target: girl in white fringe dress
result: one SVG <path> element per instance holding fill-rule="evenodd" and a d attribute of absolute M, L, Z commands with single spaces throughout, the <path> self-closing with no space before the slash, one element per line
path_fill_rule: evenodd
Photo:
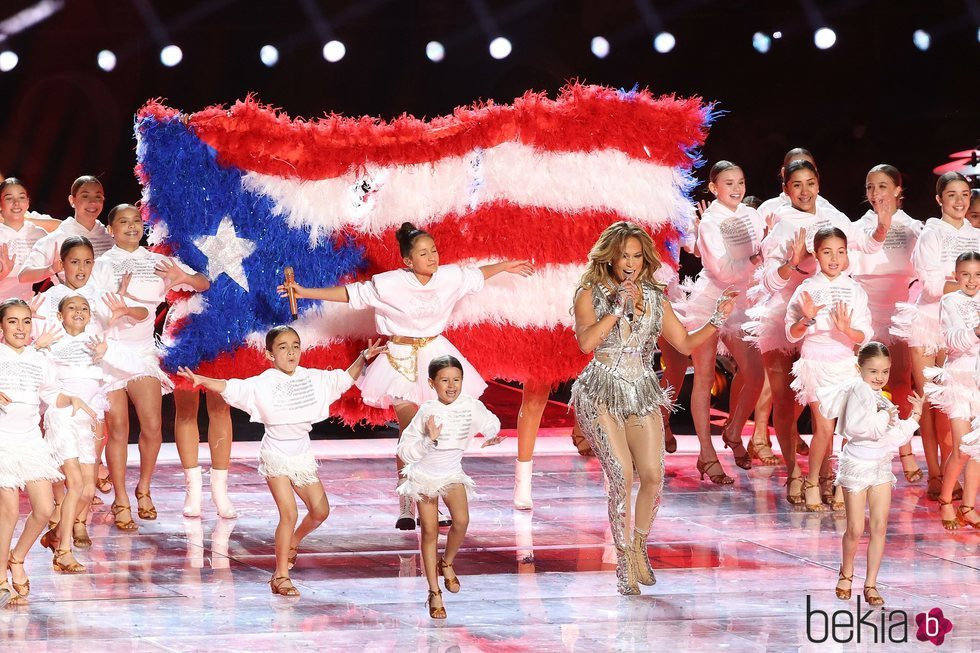
<path fill-rule="evenodd" d="M 867 569 L 864 587 L 864 600 L 871 606 L 883 606 L 884 600 L 876 588 L 876 579 L 883 557 L 891 495 L 896 479 L 892 471 L 892 464 L 898 449 L 908 443 L 918 426 L 923 401 L 922 397 L 914 394 L 907 397 L 912 409 L 908 419 L 899 419 L 898 408 L 882 394 L 882 389 L 888 381 L 891 364 L 887 347 L 879 342 L 869 342 L 860 349 L 857 359 L 859 376 L 841 384 L 817 389 L 819 409 L 825 419 L 836 420 L 836 433 L 846 440 L 838 459 L 836 483 L 843 488 L 847 525 L 842 541 L 842 559 L 835 593 L 840 600 L 850 600 L 856 550 L 865 530 L 865 505 L 870 509 L 870 537 L 867 554 Z"/>
<path fill-rule="evenodd" d="M 481 401 L 463 393 L 463 371 L 461 362 L 453 356 L 441 356 L 432 360 L 428 367 L 428 381 L 438 398 L 424 402 L 398 442 L 397 454 L 406 464 L 401 473 L 405 481 L 398 488 L 399 495 L 417 502 L 421 525 L 420 549 L 429 589 L 427 601 L 431 618 L 445 618 L 446 614 L 437 577 L 442 574 L 447 591 L 459 592 L 460 583 L 453 568 L 454 560 L 467 530 L 469 518 L 468 499 L 474 486 L 472 479 L 462 469 L 461 461 L 463 454 L 476 434 L 484 434 L 483 447 L 499 443 L 500 421 Z M 438 497 L 445 502 L 453 521 L 448 534 L 443 557 L 437 561 L 438 547 Z"/>

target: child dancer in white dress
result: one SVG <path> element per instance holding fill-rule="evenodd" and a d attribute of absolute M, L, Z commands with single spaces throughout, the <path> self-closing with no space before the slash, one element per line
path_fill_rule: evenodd
<path fill-rule="evenodd" d="M 368 346 L 347 370 L 320 370 L 300 367 L 301 345 L 298 333 L 290 326 L 277 326 L 266 335 L 266 355 L 274 367 L 252 378 L 223 380 L 196 375 L 187 368 L 180 368 L 179 374 L 193 383 L 221 395 L 227 403 L 248 413 L 252 421 L 263 424 L 265 431 L 260 448 L 258 471 L 266 480 L 277 506 L 280 517 L 275 536 L 276 571 L 270 581 L 271 593 L 284 596 L 299 596 L 299 592 L 291 582 L 289 572 L 296 560 L 298 546 L 306 536 L 326 520 L 329 514 L 329 505 L 322 483 L 317 474 L 317 462 L 312 451 L 310 435 L 313 423 L 329 418 L 331 405 L 347 390 L 362 373 L 365 362 L 385 349 L 373 341 Z M 297 508 L 294 491 L 306 505 L 308 512 L 297 528 Z"/>
<path fill-rule="evenodd" d="M 398 488 L 399 494 L 417 502 L 421 521 L 420 548 L 429 589 L 427 603 L 431 619 L 445 619 L 446 613 L 437 577 L 442 574 L 446 589 L 454 594 L 460 590 L 460 582 L 452 566 L 468 526 L 468 496 L 474 485 L 472 479 L 463 472 L 461 461 L 464 451 L 478 432 L 486 437 L 482 447 L 499 443 L 500 421 L 479 400 L 463 393 L 463 364 L 454 356 L 439 356 L 428 364 L 428 379 L 438 398 L 424 402 L 402 435 L 397 448 L 398 455 L 406 464 L 402 471 L 404 482 Z M 443 557 L 438 560 L 438 497 L 442 497 L 451 514 L 453 522 L 449 532 Z"/>
<path fill-rule="evenodd" d="M 940 300 L 944 294 L 957 290 L 958 286 L 953 277 L 956 258 L 964 252 L 980 251 L 980 231 L 972 227 L 965 218 L 970 202 L 970 185 L 960 173 L 952 172 L 940 175 L 936 187 L 936 200 L 941 209 L 941 218 L 928 220 L 920 235 L 913 254 L 913 261 L 922 291 L 914 302 L 898 304 L 890 332 L 906 342 L 911 352 L 913 382 L 917 392 L 924 393 L 925 378 L 924 370 L 929 367 L 941 367 L 945 356 L 945 344 L 940 325 Z M 938 500 L 944 481 L 940 462 L 951 455 L 951 441 L 945 419 L 932 409 L 928 397 L 920 424 L 923 448 L 928 468 L 927 498 Z"/>
<path fill-rule="evenodd" d="M 926 368 L 924 374 L 926 379 L 925 390 L 927 398 L 949 418 L 952 434 L 952 452 L 944 462 L 942 491 L 939 497 L 943 526 L 948 530 L 954 530 L 960 523 L 980 529 L 980 516 L 974 511 L 975 499 L 980 482 L 979 467 L 966 464 L 968 458 L 960 453 L 961 441 L 971 429 L 971 421 L 980 415 L 980 389 L 976 382 L 975 372 L 980 358 L 980 265 L 980 253 L 973 251 L 958 255 L 955 265 L 955 279 L 960 289 L 942 296 L 940 311 L 941 329 L 948 354 L 942 368 Z M 958 513 L 954 513 L 951 504 L 955 485 L 965 466 L 966 470 L 962 501 Z"/>
<path fill-rule="evenodd" d="M 57 524 L 41 537 L 40 544 L 55 553 L 54 570 L 76 574 L 85 570 L 72 556 L 72 544 L 83 549 L 92 545 L 87 530 L 87 518 L 96 487 L 99 443 L 104 437 L 103 415 L 108 406 L 104 389 L 108 377 L 104 365 L 121 373 L 133 362 L 131 358 L 119 355 L 119 347 L 110 345 L 102 333 L 108 325 L 128 315 L 129 309 L 119 296 L 106 295 L 108 314 L 101 320 L 95 320 L 89 299 L 77 294 L 64 297 L 57 305 L 57 319 L 62 329 L 42 351 L 55 367 L 58 385 L 71 394 L 80 398 L 96 412 L 95 420 L 82 411 L 73 415 L 70 409 L 49 407 L 44 414 L 45 439 L 51 447 L 65 479 L 67 490 L 56 504 L 56 513 L 51 522 Z M 46 320 L 36 319 L 35 325 Z"/>
<path fill-rule="evenodd" d="M 734 310 L 722 329 L 693 351 L 694 383 L 691 395 L 691 412 L 701 449 L 698 459 L 699 467 L 708 470 L 710 480 L 717 484 L 731 484 L 734 480 L 724 473 L 711 442 L 710 423 L 710 403 L 719 338 L 738 364 L 737 381 L 733 379 L 733 386 L 741 383 L 741 389 L 722 437 L 726 447 L 732 448 L 737 467 L 751 469 L 751 459 L 741 440 L 742 427 L 754 408 L 763 384 L 764 372 L 760 352 L 743 338 L 742 329 L 749 304 L 746 295 L 762 257 L 759 251 L 765 228 L 764 220 L 756 211 L 741 203 L 745 193 L 745 175 L 740 167 L 728 161 L 718 161 L 709 172 L 709 189 L 717 198 L 702 212 L 697 244 L 703 267 L 686 298 L 677 309 L 687 330 L 697 329 L 707 321 L 714 312 L 718 298 L 727 290 L 738 293 Z"/>
<path fill-rule="evenodd" d="M 864 598 L 870 606 L 881 606 L 885 602 L 876 588 L 876 580 L 883 556 L 892 489 L 896 480 L 891 470 L 893 459 L 899 447 L 907 444 L 918 426 L 923 398 L 914 394 L 907 398 L 912 407 L 909 418 L 900 421 L 897 408 L 880 392 L 889 379 L 890 362 L 888 348 L 879 342 L 870 342 L 861 348 L 857 356 L 859 377 L 838 385 L 822 388 L 817 391 L 820 411 L 827 420 L 837 420 L 836 432 L 847 440 L 838 458 L 837 484 L 844 488 L 847 523 L 846 531 L 842 538 L 842 558 L 836 590 L 837 598 L 850 600 L 856 550 L 865 530 L 865 505 L 870 509 L 870 540 L 868 546 Z"/>
<path fill-rule="evenodd" d="M 786 337 L 791 342 L 802 342 L 800 358 L 793 365 L 794 380 L 791 385 L 800 404 L 812 408 L 813 436 L 810 445 L 808 477 L 804 481 L 805 508 L 809 511 L 820 511 L 826 509 L 822 501 L 833 494 L 831 488 L 833 477 L 821 469 L 829 457 L 833 441 L 834 422 L 823 417 L 818 409 L 817 389 L 841 383 L 857 374 L 854 347 L 869 342 L 872 334 L 871 318 L 866 294 L 860 286 L 844 272 L 848 268 L 847 237 L 838 227 L 824 227 L 817 231 L 813 240 L 814 255 L 820 270 L 799 286 L 790 300 L 785 318 Z M 834 501 L 834 509 L 844 509 L 844 504 Z"/>
<path fill-rule="evenodd" d="M 30 592 L 30 583 L 23 566 L 25 557 L 52 516 L 54 508 L 52 482 L 63 479 L 50 446 L 42 437 L 40 426 L 40 405 L 42 401 L 50 407 L 63 408 L 70 406 L 73 411 L 83 411 L 94 419 L 95 413 L 80 398 L 63 393 L 58 385 L 54 365 L 30 345 L 32 326 L 31 308 L 20 299 L 8 299 L 0 303 L 0 331 L 4 339 L 0 346 L 0 560 L 4 560 L 11 576 L 12 593 L 8 591 L 9 600 L 18 605 Z M 22 489 L 27 491 L 32 511 L 25 522 L 21 536 L 14 548 L 10 547 L 19 514 L 19 493 Z M 0 587 L 7 588 L 6 571 Z"/>
<path fill-rule="evenodd" d="M 26 188 L 20 179 L 9 177 L 0 182 L 0 241 L 0 301 L 9 298 L 27 299 L 33 296 L 32 284 L 20 281 L 18 277 L 35 243 L 48 234 L 46 231 L 26 219 L 30 201 Z"/>
<path fill-rule="evenodd" d="M 889 346 L 891 369 L 888 386 L 902 414 L 907 415 L 911 407 L 905 402 L 912 389 L 911 359 L 908 344 L 890 333 L 891 320 L 897 309 L 897 305 L 908 301 L 911 285 L 916 279 L 916 271 L 912 261 L 915 246 L 922 231 L 922 223 L 912 218 L 900 208 L 903 194 L 901 171 L 885 163 L 873 167 L 866 176 L 866 198 L 871 207 L 856 223 L 866 231 L 874 230 L 880 213 L 891 214 L 891 226 L 886 235 L 881 251 L 872 254 L 854 253 L 851 257 L 850 275 L 866 292 L 872 317 L 873 339 Z M 899 454 L 908 483 L 915 483 L 924 476 L 917 464 L 910 445 L 906 445 Z"/>
<path fill-rule="evenodd" d="M 887 215 L 881 215 L 876 229 L 870 234 L 854 225 L 842 214 L 831 207 L 824 207 L 818 201 L 819 177 L 813 164 L 805 160 L 795 160 L 786 167 L 784 189 L 792 204 L 777 211 L 781 218 L 762 242 L 763 265 L 759 275 L 761 282 L 749 292 L 757 302 L 747 313 L 749 318 L 744 327 L 761 350 L 772 396 L 772 413 L 775 430 L 787 468 L 787 500 L 794 504 L 803 503 L 802 477 L 797 467 L 794 424 L 799 414 L 790 384 L 793 361 L 797 357 L 798 345 L 787 339 L 784 321 L 789 300 L 799 285 L 814 272 L 816 266 L 812 257 L 814 234 L 821 228 L 829 226 L 838 227 L 846 236 L 849 249 L 865 252 L 878 252 L 890 226 Z"/>
<path fill-rule="evenodd" d="M 435 397 L 424 375 L 430 360 L 443 355 L 454 355 L 464 367 L 464 393 L 474 397 L 480 397 L 487 386 L 479 374 L 458 350 L 442 335 L 456 303 L 468 294 L 480 291 L 486 280 L 502 272 L 527 276 L 534 272 L 529 261 L 506 261 L 478 267 L 439 264 L 440 256 L 432 236 L 409 223 L 404 223 L 396 234 L 405 268 L 375 275 L 368 281 L 327 288 L 305 288 L 294 283 L 295 297 L 349 303 L 353 309 L 374 308 L 376 332 L 388 338 L 386 353 L 371 364 L 357 384 L 365 404 L 380 408 L 393 408 L 402 432 L 415 415 L 422 402 Z M 411 530 L 416 526 L 411 501 L 403 497 L 396 529 Z M 532 462 L 517 462 L 517 475 L 530 475 Z M 279 286 L 280 295 L 285 295 L 285 286 Z M 403 462 L 398 458 L 396 467 L 401 470 Z"/>
<path fill-rule="evenodd" d="M 129 399 L 134 403 L 140 424 L 140 474 L 136 489 L 138 515 L 142 519 L 156 519 L 157 513 L 150 495 L 150 484 L 162 442 L 162 394 L 172 390 L 172 382 L 160 368 L 154 337 L 154 320 L 158 306 L 164 302 L 170 288 L 180 288 L 203 292 L 211 286 L 208 278 L 174 259 L 147 250 L 139 245 L 145 231 L 142 216 L 135 206 L 123 204 L 113 208 L 106 218 L 116 246 L 97 259 L 91 276 L 97 287 L 116 292 L 148 310 L 148 318 L 129 326 L 115 327 L 109 335 L 115 339 L 126 354 L 142 363 L 138 372 L 114 378 L 107 387 L 109 406 L 107 422 L 109 439 L 107 455 L 115 498 L 112 509 L 117 529 L 130 531 L 139 528 L 132 520 L 130 503 L 126 488 L 126 468 L 129 432 Z"/>

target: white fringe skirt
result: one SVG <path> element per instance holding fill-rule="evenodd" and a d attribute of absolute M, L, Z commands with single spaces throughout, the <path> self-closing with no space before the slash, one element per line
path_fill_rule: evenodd
<path fill-rule="evenodd" d="M 893 456 L 890 455 L 876 460 L 867 460 L 858 458 L 849 454 L 846 444 L 837 457 L 837 467 L 836 484 L 851 492 L 859 492 L 878 485 L 889 484 L 894 487 L 896 483 L 896 478 L 892 471 Z"/>
<path fill-rule="evenodd" d="M 56 482 L 65 479 L 58 469 L 59 465 L 48 443 L 43 439 L 40 429 L 38 428 L 33 432 L 26 434 L 13 434 L 0 432 L 0 488 L 24 489 L 27 483 L 38 481 Z"/>
<path fill-rule="evenodd" d="M 410 371 L 414 368 L 414 380 L 392 366 L 388 355 L 382 354 L 369 364 L 364 373 L 356 382 L 365 404 L 384 409 L 401 402 L 420 405 L 427 400 L 436 398 L 435 392 L 428 384 L 428 366 L 432 359 L 444 355 L 451 355 L 459 359 L 463 367 L 463 392 L 478 399 L 488 386 L 477 371 L 448 339 L 437 335 L 413 356 L 411 345 L 394 343 L 389 340 L 387 344 L 388 353 Z"/>
<path fill-rule="evenodd" d="M 921 305 L 909 303 L 897 303 L 896 312 L 892 319 L 890 334 L 906 342 L 908 346 L 923 348 L 926 355 L 933 355 L 946 348 L 940 324 L 939 304 L 927 304 Z"/>
<path fill-rule="evenodd" d="M 472 498 L 475 485 L 472 479 L 461 470 L 448 476 L 432 476 L 417 469 L 413 469 L 413 465 L 409 464 L 404 467 L 402 471 L 403 481 L 397 486 L 397 491 L 400 496 L 408 497 L 416 501 L 427 498 L 444 496 L 452 485 L 457 484 L 463 485 L 469 498 Z"/>
<path fill-rule="evenodd" d="M 927 399 L 932 404 L 937 407 L 951 419 L 971 420 L 975 417 L 980 416 L 980 390 L 976 381 L 975 373 L 969 369 L 957 369 L 928 367 L 923 370 L 926 381 L 923 388 Z"/>
<path fill-rule="evenodd" d="M 61 408 L 48 407 L 44 415 L 44 438 L 49 445 L 59 467 L 68 459 L 77 458 L 80 464 L 93 464 L 97 462 L 96 453 L 99 437 L 96 432 L 98 423 L 81 410 L 73 416 L 71 407 Z"/>
<path fill-rule="evenodd" d="M 126 388 L 127 384 L 131 381 L 147 377 L 155 378 L 160 381 L 162 394 L 166 395 L 172 392 L 174 388 L 174 383 L 166 373 L 160 368 L 160 353 L 154 343 L 143 344 L 122 342 L 117 345 L 122 351 L 118 354 L 128 357 L 127 367 L 131 368 L 126 371 L 122 371 L 109 365 L 104 366 L 105 371 L 108 378 L 105 388 L 105 393 Z"/>
<path fill-rule="evenodd" d="M 319 482 L 317 470 L 318 462 L 313 454 L 309 440 L 306 441 L 306 447 L 305 451 L 289 454 L 279 451 L 264 438 L 260 448 L 258 472 L 263 478 L 287 477 L 295 487 L 301 487 Z"/>
<path fill-rule="evenodd" d="M 819 388 L 841 384 L 859 375 L 856 356 L 852 356 L 846 358 L 833 360 L 822 360 L 802 357 L 793 364 L 792 371 L 794 378 L 790 386 L 796 393 L 797 401 L 802 405 L 806 406 L 817 401 L 816 392 Z"/>
<path fill-rule="evenodd" d="M 980 462 L 980 417 L 976 417 L 971 424 L 972 430 L 962 437 L 960 448 L 961 453 L 968 456 L 976 462 Z"/>

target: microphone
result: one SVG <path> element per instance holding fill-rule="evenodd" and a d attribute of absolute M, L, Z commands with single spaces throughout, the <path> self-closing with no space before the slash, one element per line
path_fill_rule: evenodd
<path fill-rule="evenodd" d="M 623 296 L 624 306 L 624 316 L 631 322 L 634 318 L 634 310 L 635 308 L 633 300 L 628 296 Z M 624 282 L 632 279 L 632 273 L 627 273 Z M 625 293 L 621 285 L 620 293 Z"/>
<path fill-rule="evenodd" d="M 291 286 L 295 282 L 294 271 L 291 266 L 284 267 L 284 285 L 286 286 L 291 316 L 294 321 L 298 318 L 298 312 L 297 299 L 295 295 L 295 289 Z"/>

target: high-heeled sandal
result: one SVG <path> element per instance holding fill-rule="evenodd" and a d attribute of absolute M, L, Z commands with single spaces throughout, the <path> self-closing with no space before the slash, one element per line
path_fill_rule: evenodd
<path fill-rule="evenodd" d="M 12 575 L 12 565 L 19 565 L 23 567 L 24 561 L 17 561 L 11 554 L 7 563 L 7 570 L 11 572 L 10 584 L 13 588 L 15 593 L 21 597 L 27 597 L 30 593 L 30 580 L 28 577 L 24 583 L 18 583 L 13 580 Z"/>
<path fill-rule="evenodd" d="M 75 562 L 67 564 L 60 562 L 60 559 L 66 555 L 71 554 L 71 550 L 56 549 L 54 552 L 54 556 L 52 562 L 53 570 L 57 572 L 73 574 L 83 573 L 87 570 L 81 563 Z"/>
<path fill-rule="evenodd" d="M 296 597 L 300 596 L 300 593 L 296 587 L 292 584 L 291 579 L 287 576 L 274 576 L 269 582 L 272 594 L 275 595 L 290 597 Z"/>
<path fill-rule="evenodd" d="M 927 481 L 927 487 L 926 496 L 929 500 L 938 501 L 941 493 L 944 476 L 941 474 L 936 476 L 930 476 Z"/>
<path fill-rule="evenodd" d="M 96 482 L 96 487 L 100 492 L 104 494 L 108 494 L 112 488 L 112 482 L 110 476 L 104 477 L 99 477 Z"/>
<path fill-rule="evenodd" d="M 55 552 L 59 543 L 57 535 L 57 528 L 49 530 L 40 537 L 39 544 L 44 548 L 50 549 L 53 552 Z"/>
<path fill-rule="evenodd" d="M 128 532 L 136 531 L 140 527 L 132 520 L 131 505 L 120 505 L 114 502 L 111 507 L 111 513 L 114 518 L 114 524 L 117 529 Z M 129 514 L 129 519 L 123 519 L 119 516 L 124 512 Z"/>
<path fill-rule="evenodd" d="M 804 477 L 801 476 L 789 477 L 784 485 L 787 488 L 786 501 L 792 505 L 800 505 L 804 503 L 803 488 Z M 792 492 L 792 483 L 800 481 L 800 488 L 799 492 L 795 493 Z"/>
<path fill-rule="evenodd" d="M 718 485 L 730 485 L 734 483 L 734 479 L 726 475 L 723 468 L 717 459 L 703 463 L 699 458 L 696 464 L 696 468 L 700 475 L 700 481 L 707 475 L 712 483 Z M 712 475 L 707 471 L 715 466 L 722 471 L 721 473 Z"/>
<path fill-rule="evenodd" d="M 430 618 L 435 619 L 447 619 L 447 614 L 444 606 L 439 606 L 437 607 L 432 605 L 432 600 L 435 596 L 439 596 L 441 599 L 442 594 L 441 590 L 429 590 L 427 599 L 425 604 L 428 609 Z"/>
<path fill-rule="evenodd" d="M 875 586 L 864 586 L 864 597 L 867 604 L 873 607 L 878 607 L 883 606 L 885 602 L 883 598 L 877 590 Z M 873 591 L 878 596 L 872 596 L 869 594 Z"/>
<path fill-rule="evenodd" d="M 852 593 L 852 588 L 850 587 L 845 590 L 839 587 L 835 587 L 835 592 L 838 599 L 843 600 L 850 600 Z M 853 581 L 853 573 L 849 576 L 844 575 L 841 567 L 839 571 L 839 577 L 837 583 L 839 585 L 843 581 L 850 583 Z"/>
<path fill-rule="evenodd" d="M 288 556 L 287 557 L 287 569 L 291 570 L 295 565 L 297 561 L 298 555 L 298 551 L 296 547 L 290 547 Z"/>
<path fill-rule="evenodd" d="M 945 530 L 950 531 L 957 530 L 959 527 L 959 515 L 950 521 L 941 517 L 942 526 Z M 951 502 L 944 501 L 940 496 L 937 499 L 941 510 L 943 506 L 952 506 Z"/>
<path fill-rule="evenodd" d="M 582 433 L 576 430 L 573 430 L 571 437 L 572 442 L 580 456 L 587 457 L 593 457 L 595 456 L 594 452 L 586 439 Z"/>
<path fill-rule="evenodd" d="M 846 508 L 843 492 L 843 487 L 839 485 L 834 485 L 834 493 L 830 505 L 832 511 L 837 512 L 844 511 Z M 840 498 L 838 498 L 838 493 L 840 494 Z"/>
<path fill-rule="evenodd" d="M 146 520 L 156 520 L 158 515 L 155 507 L 152 502 L 150 491 L 142 492 L 137 489 L 135 493 L 137 501 L 137 513 L 140 518 Z M 138 504 L 141 499 L 145 499 L 150 501 L 150 508 L 144 508 Z"/>
<path fill-rule="evenodd" d="M 87 521 L 80 519 L 76 519 L 73 525 L 73 546 L 82 549 L 91 547 L 93 543 L 87 531 Z M 81 525 L 81 535 L 78 534 L 79 528 Z"/>
<path fill-rule="evenodd" d="M 7 607 L 14 607 L 26 605 L 29 603 L 26 598 L 17 593 L 7 582 L 2 582 L 0 585 L 0 608 Z"/>
<path fill-rule="evenodd" d="M 444 580 L 444 584 L 447 590 L 452 593 L 458 593 L 460 590 L 460 582 L 451 563 L 446 563 L 444 559 L 440 559 L 437 564 L 437 568 L 440 574 L 442 574 Z M 446 569 L 452 570 L 453 576 L 452 579 L 446 575 Z"/>
<path fill-rule="evenodd" d="M 824 504 L 830 504 L 833 502 L 834 494 L 834 484 L 835 476 L 831 475 L 827 476 L 819 476 L 819 483 L 821 499 Z"/>
<path fill-rule="evenodd" d="M 60 516 L 60 512 L 61 502 L 55 500 L 54 503 L 55 511 L 51 514 L 54 516 Z M 48 523 L 48 530 L 55 530 L 57 527 L 59 522 L 52 519 Z"/>
<path fill-rule="evenodd" d="M 958 508 L 957 519 L 962 526 L 969 526 L 975 529 L 980 529 L 980 521 L 975 521 L 977 522 L 967 520 L 965 516 L 971 512 L 976 512 L 973 506 L 967 506 L 961 504 Z"/>
<path fill-rule="evenodd" d="M 731 449 L 734 457 L 735 463 L 739 468 L 746 470 L 751 469 L 751 457 L 745 448 L 740 436 L 729 440 L 726 432 L 722 432 L 722 440 L 725 447 Z M 742 448 L 743 454 L 739 456 L 736 452 L 736 447 Z"/>
<path fill-rule="evenodd" d="M 807 512 L 822 512 L 827 510 L 827 508 L 822 502 L 813 504 L 806 501 L 805 494 L 808 489 L 819 489 L 818 485 L 811 482 L 808 478 L 803 478 L 804 505 Z"/>
<path fill-rule="evenodd" d="M 810 451 L 808 444 L 799 436 L 797 436 L 797 443 L 796 448 L 797 454 L 804 456 L 808 456 Z"/>
<path fill-rule="evenodd" d="M 671 431 L 667 430 L 664 437 L 664 445 L 666 453 L 675 453 L 677 450 L 677 446 L 678 446 L 676 437 Z"/>
<path fill-rule="evenodd" d="M 754 438 L 748 443 L 747 452 L 751 458 L 758 460 L 761 466 L 775 466 L 779 465 L 779 460 L 771 449 L 771 445 L 767 442 L 757 443 Z"/>
<path fill-rule="evenodd" d="M 93 507 L 97 506 L 104 505 L 104 500 L 100 497 L 97 495 L 92 496 L 91 504 L 89 504 Z"/>
<path fill-rule="evenodd" d="M 907 482 L 911 484 L 917 483 L 919 481 L 923 478 L 923 472 L 916 463 L 916 466 L 914 470 L 905 469 L 903 464 L 903 472 Z M 915 454 L 911 452 L 906 454 L 900 454 L 900 459 L 911 458 L 915 461 Z"/>

